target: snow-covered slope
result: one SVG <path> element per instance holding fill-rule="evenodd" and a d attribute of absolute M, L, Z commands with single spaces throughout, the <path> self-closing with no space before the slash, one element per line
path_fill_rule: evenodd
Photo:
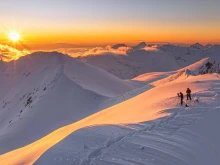
<path fill-rule="evenodd" d="M 175 72 L 171 72 L 167 74 L 165 73 L 161 73 L 159 74 L 160 78 L 162 76 L 166 77 L 164 79 L 160 79 L 156 81 L 156 78 L 154 82 L 150 81 L 152 82 L 151 85 L 156 86 L 161 85 L 165 85 L 163 84 L 169 83 L 173 81 L 177 81 L 186 79 L 190 76 L 192 75 L 196 76 L 197 75 L 201 75 L 211 73 L 220 73 L 220 62 L 217 58 L 217 60 L 210 58 L 205 58 L 191 65 L 179 70 Z M 137 80 L 138 78 L 140 82 L 141 80 L 141 78 L 137 77 Z M 154 79 L 154 77 L 156 76 L 152 75 Z M 149 75 L 151 75 L 150 73 Z M 147 77 L 149 77 L 148 75 Z"/>
<path fill-rule="evenodd" d="M 213 46 L 205 50 L 202 55 L 204 57 L 209 57 L 216 60 L 220 61 L 220 45 L 213 45 Z"/>
<path fill-rule="evenodd" d="M 50 163 L 67 165 L 72 164 L 119 164 L 123 165 L 128 164 L 144 164 L 167 165 L 184 165 L 188 164 L 192 165 L 197 164 L 205 165 L 210 163 L 216 165 L 220 162 L 215 153 L 220 151 L 220 147 L 218 144 L 218 139 L 220 135 L 217 130 L 219 119 L 216 115 L 219 115 L 219 104 L 218 106 L 220 81 L 219 75 L 214 74 L 195 77 L 191 77 L 185 81 L 181 81 L 153 89 L 133 99 L 120 104 L 108 109 L 101 114 L 97 114 L 99 117 L 92 116 L 94 121 L 100 124 L 100 117 L 107 119 L 111 116 L 123 116 L 120 114 L 127 114 L 120 118 L 114 117 L 110 122 L 105 121 L 104 123 L 110 124 L 113 119 L 114 123 L 132 122 L 141 122 L 143 117 L 147 122 L 151 117 L 158 118 L 170 112 L 170 115 L 157 120 L 133 125 L 121 126 L 114 125 L 94 127 L 81 130 L 72 134 L 43 155 L 35 164 L 50 164 Z M 187 86 L 191 86 L 196 97 L 194 99 L 199 99 L 199 103 L 194 101 L 190 103 L 191 108 L 178 108 L 178 100 L 175 99 L 175 93 L 178 89 L 183 91 Z M 142 101 L 146 98 L 150 98 L 155 106 L 150 108 L 146 105 L 152 104 Z M 152 117 L 152 111 L 160 107 L 166 111 L 155 110 Z M 194 84 L 198 79 L 204 82 L 202 84 Z M 79 141 L 77 137 L 84 137 L 84 142 Z M 136 103 L 130 103 L 134 101 Z M 210 142 L 212 143 L 210 147 Z M 87 120 L 91 121 L 92 119 Z"/>
<path fill-rule="evenodd" d="M 38 165 L 51 164 L 60 164 L 64 165 L 77 164 L 85 165 L 90 164 L 119 164 L 123 165 L 128 164 L 144 164 L 167 165 L 174 165 L 178 164 L 183 165 L 187 164 L 192 165 L 197 164 L 206 165 L 207 163 L 218 164 L 219 160 L 216 154 L 220 151 L 220 147 L 218 142 L 219 134 L 217 130 L 220 123 L 218 117 L 219 111 L 220 78 L 218 74 L 204 74 L 206 75 L 190 76 L 185 80 L 180 79 L 151 89 L 135 97 L 99 112 L 80 121 L 59 129 L 36 142 L 7 154 L 0 156 L 0 161 L 4 164 L 30 164 L 34 163 Z M 178 99 L 175 94 L 180 91 L 184 91 L 188 86 L 193 90 L 193 101 L 188 103 L 191 108 L 180 107 Z M 47 151 L 41 158 L 38 157 Z"/>
<path fill-rule="evenodd" d="M 111 53 L 106 53 L 102 55 L 95 55 L 83 57 L 78 58 L 92 65 L 99 67 L 116 76 L 123 79 L 130 79 L 147 72 L 152 72 L 169 71 L 179 69 L 180 67 L 179 65 L 174 58 L 165 55 L 165 54 L 154 51 L 138 50 L 134 50 L 136 51 L 131 51 L 126 55 L 114 55 Z"/>
<path fill-rule="evenodd" d="M 1 62 L 0 67 L 0 92 L 0 153 L 4 153 L 28 144 L 63 126 L 77 121 L 100 110 L 99 106 L 110 97 L 118 96 L 127 92 L 133 89 L 132 85 L 104 71 L 67 56 L 55 52 L 49 53 L 44 53 L 40 52 L 32 55 L 23 57 L 18 60 L 7 63 Z"/>
<path fill-rule="evenodd" d="M 161 72 L 174 71 L 180 69 L 196 62 L 206 57 L 219 56 L 220 52 L 219 45 L 209 45 L 206 47 L 198 43 L 192 45 L 188 47 L 186 46 L 179 46 L 170 44 L 162 45 L 156 45 L 149 47 L 143 42 L 127 50 L 123 53 L 126 55 L 118 55 L 117 52 L 111 52 L 111 51 L 100 54 L 94 54 L 83 56 L 78 58 L 92 65 L 99 67 L 116 76 L 123 79 L 131 79 L 138 76 L 142 74 L 153 72 Z M 118 47 L 123 45 L 119 44 Z"/>
<path fill-rule="evenodd" d="M 114 125 L 90 127 L 73 133 L 61 142 L 56 145 L 49 150 L 33 164 L 37 165 L 48 164 L 53 164 L 57 165 L 61 164 L 66 165 L 74 164 L 75 165 L 79 164 L 83 165 L 90 164 L 103 164 L 110 165 L 114 164 L 123 165 L 132 164 L 136 165 L 141 164 L 146 165 L 150 164 L 155 165 L 194 165 L 196 164 L 205 165 L 209 164 L 218 165 L 220 161 L 217 155 L 220 150 L 219 140 L 220 136 L 219 131 L 217 131 L 219 123 L 220 108 L 216 101 L 220 99 L 216 94 L 220 92 L 208 91 L 210 92 L 200 92 L 199 94 L 201 103 L 192 103 L 190 108 L 177 108 L 169 109 L 161 113 L 171 113 L 169 116 L 153 121 L 125 126 L 118 126 Z M 174 104 L 178 103 L 173 99 Z M 84 141 L 78 139 L 81 137 Z M 210 99 L 212 103 L 210 104 Z"/>
<path fill-rule="evenodd" d="M 152 73 L 147 73 L 134 78 L 135 79 L 130 80 L 132 81 L 143 82 L 146 84 L 152 83 L 153 82 L 157 80 L 160 80 L 169 76 L 175 73 L 176 72 L 150 72 Z"/>
<path fill-rule="evenodd" d="M 220 152 L 218 127 L 220 123 L 219 112 L 220 77 L 216 68 L 218 65 L 216 52 L 218 52 L 218 45 L 203 51 L 193 48 L 189 48 L 196 52 L 203 52 L 199 55 L 204 59 L 181 69 L 176 64 L 177 60 L 171 55 L 154 52 L 149 53 L 145 50 L 131 51 L 128 58 L 133 59 L 131 63 L 144 68 L 143 60 L 150 59 L 149 67 L 155 69 L 151 62 L 158 58 L 161 67 L 169 57 L 169 67 L 179 68 L 171 72 L 161 72 L 147 73 L 130 80 L 124 81 L 104 71 L 58 53 L 37 53 L 32 56 L 23 57 L 17 61 L 0 64 L 0 74 L 2 87 L 0 117 L 0 151 L 4 155 L 0 155 L 0 161 L 2 165 L 45 165 L 50 164 L 61 165 L 113 165 L 141 164 L 164 165 L 193 165 L 197 164 L 204 165 L 211 164 L 216 165 L 220 163 L 218 156 Z M 192 91 L 193 101 L 184 100 L 184 106 L 187 102 L 190 107 L 180 106 L 176 93 L 185 91 L 189 86 Z M 107 56 L 114 65 L 115 56 Z M 128 63 L 126 56 L 118 61 L 124 60 Z M 179 47 L 171 51 L 175 52 L 179 49 L 184 49 Z M 102 58 L 96 58 L 103 65 Z M 194 59 L 194 55 L 188 55 Z M 209 55 L 213 57 L 204 58 Z"/>
<path fill-rule="evenodd" d="M 190 70 L 193 74 L 197 75 L 200 74 L 215 73 L 220 73 L 220 61 L 218 60 L 217 60 L 210 58 L 206 58 L 201 60 L 200 61 L 185 68 L 183 69 L 187 69 Z"/>

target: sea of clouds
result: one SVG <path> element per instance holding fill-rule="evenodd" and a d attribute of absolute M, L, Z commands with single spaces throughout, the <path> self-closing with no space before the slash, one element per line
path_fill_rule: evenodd
<path fill-rule="evenodd" d="M 26 50 L 27 49 L 19 50 L 11 46 L 5 45 L 0 44 L 0 60 L 6 61 L 6 62 L 14 60 L 18 60 L 17 59 L 28 54 L 30 54 L 30 51 Z"/>
<path fill-rule="evenodd" d="M 138 50 L 134 50 L 132 47 L 126 46 L 121 46 L 116 48 L 113 46 L 105 46 L 107 47 L 103 47 L 83 48 L 62 48 L 47 50 L 40 50 L 41 51 L 47 51 L 45 52 L 52 51 L 56 51 L 65 54 L 69 55 L 69 56 L 77 58 L 77 57 L 90 56 L 95 56 L 108 54 L 117 55 L 128 55 L 128 53 L 132 51 L 136 51 Z M 11 46 L 5 45 L 0 44 L 0 60 L 6 61 L 6 62 L 14 60 L 16 60 L 21 57 L 32 53 L 38 51 L 40 51 L 39 50 L 35 50 L 19 49 L 15 48 Z M 141 50 L 150 51 L 157 51 L 157 45 L 147 45 L 147 46 L 141 49 Z"/>

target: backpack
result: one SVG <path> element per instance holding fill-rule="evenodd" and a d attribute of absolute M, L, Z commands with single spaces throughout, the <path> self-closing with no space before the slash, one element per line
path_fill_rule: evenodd
<path fill-rule="evenodd" d="M 191 93 L 191 90 L 189 89 L 187 89 L 186 93 L 189 94 Z"/>

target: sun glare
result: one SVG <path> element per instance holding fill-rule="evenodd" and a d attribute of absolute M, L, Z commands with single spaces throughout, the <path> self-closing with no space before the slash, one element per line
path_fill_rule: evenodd
<path fill-rule="evenodd" d="M 20 40 L 20 34 L 19 33 L 15 31 L 11 31 L 8 35 L 9 39 L 14 42 L 16 42 Z"/>

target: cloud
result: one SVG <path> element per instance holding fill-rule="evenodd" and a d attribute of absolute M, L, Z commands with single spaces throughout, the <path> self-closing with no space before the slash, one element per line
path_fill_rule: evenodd
<path fill-rule="evenodd" d="M 41 51 L 51 52 L 52 51 L 56 51 L 65 54 L 69 55 L 69 56 L 77 58 L 77 57 L 94 56 L 109 55 L 113 55 L 118 56 L 123 55 L 127 56 L 130 52 L 135 53 L 133 52 L 142 50 L 149 51 L 156 51 L 158 50 L 158 46 L 156 45 L 148 45 L 145 47 L 139 50 L 133 49 L 132 47 L 124 46 L 118 47 L 117 49 L 110 46 L 111 45 L 105 47 L 81 48 L 72 48 L 70 44 L 70 49 L 67 44 L 66 46 L 62 47 L 63 46 L 61 43 L 61 48 L 42 50 Z M 19 50 L 13 47 L 6 45 L 1 45 L 0 43 L 0 60 L 6 61 L 7 62 L 13 60 L 15 60 L 21 57 L 31 53 L 29 50 L 25 49 Z M 34 50 L 37 51 L 39 50 Z"/>
<path fill-rule="evenodd" d="M 118 48 L 110 46 L 110 45 L 105 47 L 101 47 L 87 48 L 78 48 L 64 49 L 66 48 L 60 49 L 55 50 L 57 51 L 66 54 L 67 54 L 73 57 L 77 57 L 82 56 L 80 57 L 88 56 L 92 56 L 107 55 L 111 54 L 112 55 L 127 55 L 131 52 L 139 51 L 141 50 L 145 51 L 152 52 L 158 51 L 158 46 L 157 44 L 154 44 L 150 45 L 146 45 L 145 47 L 138 49 L 134 49 L 133 47 L 123 46 L 119 46 Z M 122 45 L 121 43 L 120 45 Z"/>
<path fill-rule="evenodd" d="M 30 53 L 29 51 L 25 49 L 21 50 L 19 50 L 13 47 L 6 45 L 4 45 L 0 44 L 0 60 L 8 62 L 12 60 L 15 60 Z"/>
<path fill-rule="evenodd" d="M 110 46 L 105 46 L 107 47 L 102 47 L 86 48 L 76 48 L 66 49 L 64 48 L 60 49 L 56 49 L 56 51 L 66 54 L 67 54 L 73 57 L 77 57 L 82 56 L 80 57 L 87 56 L 93 56 L 109 54 L 118 55 L 127 55 L 127 52 L 132 49 L 129 47 L 121 47 L 117 49 L 114 49 Z"/>
<path fill-rule="evenodd" d="M 145 47 L 144 50 L 149 51 L 158 51 L 158 45 L 149 45 Z"/>
<path fill-rule="evenodd" d="M 130 48 L 126 47 L 121 47 L 117 49 L 114 49 L 110 46 L 108 46 L 104 48 L 100 47 L 98 47 L 91 49 L 87 50 L 83 55 L 85 56 L 92 55 L 100 55 L 108 53 L 111 53 L 119 55 L 127 55 L 127 53 Z"/>

